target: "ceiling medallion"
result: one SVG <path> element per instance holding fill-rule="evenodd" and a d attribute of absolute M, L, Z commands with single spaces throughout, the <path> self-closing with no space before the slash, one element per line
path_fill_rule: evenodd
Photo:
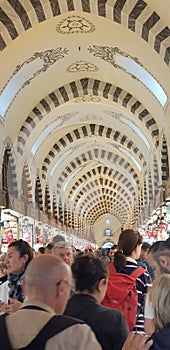
<path fill-rule="evenodd" d="M 92 63 L 81 60 L 79 61 L 74 63 L 69 66 L 66 70 L 67 72 L 71 73 L 82 72 L 82 71 L 97 72 L 99 70 L 98 67 L 93 64 Z"/>
<path fill-rule="evenodd" d="M 99 102 L 101 101 L 100 97 L 92 95 L 84 95 L 86 96 L 82 96 L 75 99 L 76 104 L 77 103 L 92 102 Z"/>
<path fill-rule="evenodd" d="M 88 20 L 82 17 L 77 15 L 78 16 L 73 15 L 66 18 L 65 18 L 59 22 L 56 28 L 56 31 L 61 34 L 67 34 L 82 33 L 84 34 L 93 32 L 94 30 L 95 32 L 95 26 Z"/>

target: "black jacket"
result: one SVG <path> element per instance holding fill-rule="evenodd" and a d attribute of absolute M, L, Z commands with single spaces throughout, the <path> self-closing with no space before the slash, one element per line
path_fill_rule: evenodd
<path fill-rule="evenodd" d="M 166 326 L 166 327 L 159 331 L 154 333 L 153 334 L 151 337 L 153 340 L 153 344 L 150 348 L 149 350 L 170 350 L 170 324 Z"/>
<path fill-rule="evenodd" d="M 74 294 L 69 300 L 64 314 L 74 317 L 78 318 L 86 323 L 91 327 L 95 334 L 98 340 L 101 345 L 103 350 L 121 350 L 125 341 L 127 337 L 128 333 L 126 322 L 122 313 L 116 309 L 105 307 L 98 303 L 95 298 L 89 295 L 81 294 Z"/>

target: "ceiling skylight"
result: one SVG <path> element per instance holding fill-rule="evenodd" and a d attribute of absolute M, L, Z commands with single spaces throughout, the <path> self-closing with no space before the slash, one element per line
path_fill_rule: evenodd
<path fill-rule="evenodd" d="M 71 148 L 61 156 L 57 161 L 53 167 L 50 173 L 50 176 L 54 176 L 53 175 L 58 166 L 64 161 L 67 156 L 68 158 L 68 154 L 69 156 L 73 151 L 73 149 Z"/>
<path fill-rule="evenodd" d="M 67 179 L 63 187 L 63 191 L 66 192 L 66 189 L 69 183 L 72 179 L 73 178 L 74 178 L 76 174 L 80 171 L 80 167 L 73 172 L 72 173 Z"/>
<path fill-rule="evenodd" d="M 30 79 L 30 71 L 29 71 L 27 66 L 23 67 L 21 68 L 23 69 L 18 70 L 10 80 L 0 96 L 0 114 L 4 117 L 11 103 L 14 99 L 18 93 L 22 88 L 24 83 Z M 33 73 L 37 70 L 37 67 L 35 65 Z"/>
<path fill-rule="evenodd" d="M 130 154 L 131 153 L 121 147 L 118 148 L 131 159 L 140 172 L 141 172 L 142 168 L 141 167 L 134 157 Z"/>
<path fill-rule="evenodd" d="M 36 140 L 31 149 L 31 153 L 35 156 L 36 153 L 42 142 L 46 139 L 49 134 L 54 132 L 55 128 L 58 127 L 60 121 L 58 119 L 56 120 L 44 129 L 40 135 Z"/>
<path fill-rule="evenodd" d="M 167 96 L 164 91 L 160 85 L 152 75 L 147 72 L 142 66 L 137 63 L 131 58 L 129 58 L 119 54 L 115 54 L 115 62 L 125 70 L 134 76 L 150 90 L 159 102 L 160 103 L 162 107 L 164 107 L 167 101 Z"/>
<path fill-rule="evenodd" d="M 150 145 L 147 139 L 139 129 L 134 123 L 131 123 L 133 122 L 129 120 L 124 118 L 125 117 L 120 117 L 120 118 L 122 121 L 124 123 L 130 127 L 130 128 L 134 130 L 137 135 L 142 139 L 148 150 L 150 150 Z"/>

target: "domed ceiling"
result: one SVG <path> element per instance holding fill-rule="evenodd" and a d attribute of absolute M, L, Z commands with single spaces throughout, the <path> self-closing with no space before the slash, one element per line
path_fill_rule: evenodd
<path fill-rule="evenodd" d="M 150 203 L 156 198 L 168 177 L 168 154 L 170 143 L 170 109 L 169 105 L 170 91 L 170 21 L 169 0 L 97 0 L 0 0 L 0 109 L 1 121 L 14 150 L 18 164 L 22 168 L 26 161 L 29 166 L 33 188 L 37 173 L 43 190 L 48 186 L 51 198 L 55 195 L 56 203 L 60 204 L 83 218 L 92 227 L 103 215 L 112 214 L 122 228 L 137 225 L 148 215 Z"/>

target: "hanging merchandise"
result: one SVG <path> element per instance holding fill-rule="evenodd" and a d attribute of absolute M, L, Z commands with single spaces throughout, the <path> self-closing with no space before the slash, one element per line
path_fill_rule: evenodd
<path fill-rule="evenodd" d="M 160 230 L 161 232 L 169 230 L 168 229 L 168 223 L 162 221 L 160 225 Z"/>
<path fill-rule="evenodd" d="M 6 239 L 8 243 L 12 243 L 10 242 L 14 241 L 14 239 L 13 232 L 11 228 L 10 228 L 6 230 L 5 233 Z"/>

